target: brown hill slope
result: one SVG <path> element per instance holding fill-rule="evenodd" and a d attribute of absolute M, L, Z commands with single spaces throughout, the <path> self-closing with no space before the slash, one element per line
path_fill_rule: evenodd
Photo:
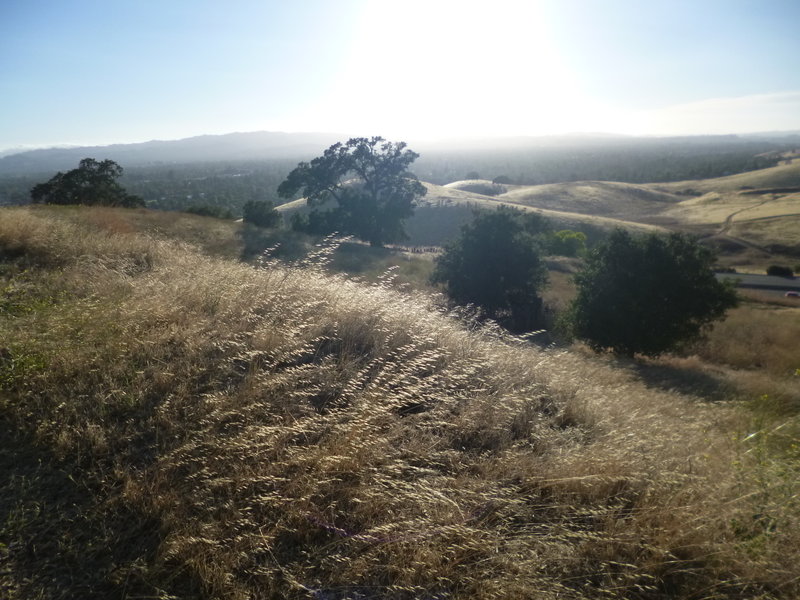
<path fill-rule="evenodd" d="M 766 250 L 800 256 L 800 229 L 797 224 L 800 213 L 800 160 L 794 159 L 791 163 L 757 171 L 716 179 L 652 185 L 653 189 L 683 193 L 702 194 L 684 200 L 664 211 L 663 217 L 674 220 L 679 226 L 704 226 L 710 232 L 760 246 Z"/>
<path fill-rule="evenodd" d="M 510 192 L 496 196 L 490 196 L 462 189 L 458 186 L 441 186 L 424 182 L 428 194 L 419 201 L 414 216 L 408 220 L 406 229 L 411 237 L 411 244 L 430 245 L 440 245 L 458 234 L 460 225 L 470 219 L 472 209 L 495 209 L 501 205 L 518 209 L 535 211 L 551 219 L 559 226 L 567 228 L 579 228 L 583 225 L 608 229 L 620 227 L 638 231 L 654 231 L 663 230 L 660 226 L 647 223 L 639 223 L 629 219 L 630 215 L 620 211 L 617 217 L 589 212 L 582 213 L 578 209 L 587 207 L 576 197 L 574 202 L 557 209 L 559 203 L 553 195 L 547 207 L 527 205 Z M 295 212 L 308 210 L 305 199 L 298 199 L 277 208 L 288 217 Z M 629 193 L 630 197 L 639 194 L 662 198 L 672 196 L 647 190 L 643 191 L 636 190 Z M 613 204 L 610 191 L 605 198 L 609 205 Z M 613 184 L 624 188 L 628 184 Z M 527 187 L 519 191 L 523 195 Z M 639 201 L 639 205 L 644 205 L 646 201 Z"/>
<path fill-rule="evenodd" d="M 497 198 L 501 200 L 539 208 L 629 220 L 635 220 L 659 214 L 664 208 L 680 201 L 680 196 L 651 189 L 647 186 L 615 182 L 583 181 L 533 186 L 515 187 Z"/>
<path fill-rule="evenodd" d="M 711 192 L 732 192 L 778 188 L 800 188 L 800 158 L 790 159 L 789 164 L 782 164 L 772 167 L 738 174 L 725 177 L 702 180 L 692 180 L 669 183 L 649 184 L 652 189 L 669 193 L 684 193 L 701 194 Z"/>
<path fill-rule="evenodd" d="M 3 209 L 0 221 L 0 421 L 4 438 L 0 476 L 0 590 L 8 598 L 124 597 L 235 598 L 547 598 L 654 598 L 741 597 L 797 598 L 798 521 L 789 501 L 790 464 L 772 469 L 765 448 L 753 445 L 768 434 L 735 438 L 725 426 L 731 411 L 673 392 L 655 392 L 623 370 L 569 352 L 545 351 L 441 312 L 428 296 L 406 296 L 380 286 L 366 286 L 308 269 L 260 268 L 207 257 L 186 246 L 127 233 L 112 234 L 24 209 Z"/>

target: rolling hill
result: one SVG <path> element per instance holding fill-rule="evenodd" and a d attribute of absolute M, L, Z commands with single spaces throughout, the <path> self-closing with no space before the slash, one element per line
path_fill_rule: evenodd
<path fill-rule="evenodd" d="M 694 195 L 710 192 L 738 192 L 742 191 L 755 193 L 759 190 L 775 188 L 800 188 L 800 158 L 790 158 L 782 164 L 772 167 L 718 178 L 655 184 L 651 185 L 652 189 L 673 193 L 686 193 Z"/>
<path fill-rule="evenodd" d="M 795 434 L 791 420 L 749 416 L 745 408 L 705 401 L 699 391 L 710 379 L 677 388 L 666 364 L 659 379 L 623 364 L 569 350 L 545 349 L 445 311 L 431 295 L 401 293 L 387 285 L 367 285 L 309 268 L 244 264 L 169 238 L 142 234 L 134 227 L 159 228 L 134 210 L 0 208 L 0 473 L 0 590 L 5 598 L 310 598 L 374 600 L 528 598 L 544 600 L 766 598 L 792 600 L 800 594 L 795 462 L 779 454 L 783 437 Z"/>
<path fill-rule="evenodd" d="M 760 248 L 766 261 L 772 252 L 800 256 L 800 229 L 796 225 L 800 219 L 800 158 L 789 158 L 787 164 L 751 172 L 718 178 L 677 182 L 668 184 L 634 184 L 615 182 L 587 181 L 529 186 L 497 186 L 488 181 L 469 180 L 450 183 L 442 189 L 429 185 L 429 201 L 451 206 L 467 200 L 485 208 L 503 204 L 538 210 L 568 227 L 589 224 L 606 228 L 618 226 L 634 230 L 682 229 Z M 492 196 L 476 194 L 473 190 L 491 190 Z"/>
<path fill-rule="evenodd" d="M 461 225 L 469 221 L 475 209 L 492 210 L 501 206 L 537 212 L 552 220 L 557 227 L 579 229 L 586 226 L 602 229 L 625 228 L 636 231 L 663 231 L 662 227 L 653 224 L 624 219 L 625 211 L 618 211 L 619 218 L 591 212 L 580 212 L 590 204 L 577 202 L 571 205 L 567 201 L 563 210 L 557 210 L 546 206 L 560 206 L 554 195 L 549 196 L 551 201 L 540 204 L 526 204 L 518 201 L 514 193 L 536 195 L 535 188 L 544 187 L 551 190 L 551 186 L 529 186 L 495 196 L 486 195 L 463 189 L 462 181 L 442 186 L 423 182 L 428 193 L 418 202 L 414 215 L 405 223 L 409 238 L 408 244 L 427 246 L 441 245 L 458 235 Z M 303 198 L 279 206 L 278 210 L 288 218 L 295 212 L 309 210 Z M 466 184 L 466 188 L 479 189 L 485 183 L 473 181 Z M 613 194 L 605 194 L 606 207 L 612 206 L 614 202 Z M 668 195 L 647 191 L 651 196 L 660 197 Z M 577 189 L 583 184 L 571 184 Z M 621 188 L 625 188 L 627 184 L 616 184 Z M 604 212 L 611 212 L 605 207 Z"/>
<path fill-rule="evenodd" d="M 668 193 L 656 191 L 642 185 L 613 182 L 585 181 L 533 186 L 516 187 L 497 197 L 501 200 L 539 208 L 590 215 L 595 215 L 634 221 L 638 218 L 646 218 L 663 211 L 665 207 L 680 202 L 680 197 Z"/>
<path fill-rule="evenodd" d="M 700 194 L 677 203 L 663 212 L 662 216 L 675 221 L 678 226 L 687 227 L 699 226 L 712 234 L 759 247 L 768 254 L 774 252 L 800 257 L 800 229 L 796 226 L 800 219 L 800 161 L 796 157 L 788 163 L 762 170 L 715 179 L 652 185 L 653 189 L 681 193 Z"/>

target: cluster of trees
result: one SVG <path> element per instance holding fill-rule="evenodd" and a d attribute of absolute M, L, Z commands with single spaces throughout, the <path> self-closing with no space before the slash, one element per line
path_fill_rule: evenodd
<path fill-rule="evenodd" d="M 608 238 L 588 255 L 585 267 L 576 277 L 578 293 L 567 314 L 566 323 L 574 336 L 585 341 L 595 350 L 610 350 L 617 354 L 632 356 L 637 353 L 650 356 L 677 349 L 699 338 L 707 326 L 724 316 L 727 310 L 736 306 L 737 296 L 732 286 L 721 282 L 714 276 L 713 267 L 715 258 L 713 252 L 686 234 L 674 233 L 668 235 L 650 234 L 636 237 L 623 230 L 615 230 Z"/>
<path fill-rule="evenodd" d="M 542 256 L 565 249 L 571 254 L 581 252 L 585 257 L 585 268 L 575 277 L 579 293 L 562 319 L 563 328 L 571 335 L 586 342 L 597 351 L 609 350 L 617 354 L 631 356 L 638 354 L 653 356 L 676 349 L 701 337 L 706 327 L 738 303 L 733 288 L 718 281 L 713 272 L 714 254 L 687 235 L 676 233 L 666 235 L 652 234 L 635 236 L 623 230 L 616 230 L 590 252 L 584 250 L 585 237 L 578 232 L 548 232 L 546 222 L 537 215 L 509 209 L 501 210 L 479 213 L 437 260 L 432 280 L 441 285 L 452 300 L 459 304 L 476 304 L 488 316 L 515 333 L 530 331 L 543 326 L 544 318 L 539 291 L 547 278 Z"/>
<path fill-rule="evenodd" d="M 242 216 L 245 203 L 253 201 L 264 201 L 277 205 L 283 202 L 277 193 L 277 188 L 295 162 L 274 159 L 269 161 L 228 163 L 201 163 L 178 165 L 157 165 L 127 169 L 121 181 L 127 189 L 145 199 L 148 207 L 164 210 L 186 210 L 192 207 L 203 206 L 218 209 L 222 214 L 226 211 L 237 217 Z"/>
<path fill-rule="evenodd" d="M 282 217 L 271 202 L 255 200 L 250 200 L 244 204 L 243 211 L 243 222 L 264 228 L 274 228 L 282 225 Z"/>
<path fill-rule="evenodd" d="M 790 278 L 794 277 L 794 270 L 790 267 L 782 265 L 770 265 L 767 269 L 767 275 Z"/>
<path fill-rule="evenodd" d="M 65 173 L 59 172 L 46 182 L 35 185 L 30 192 L 31 202 L 38 203 L 69 205 L 78 204 L 129 207 L 142 207 L 146 204 L 142 198 L 128 193 L 117 181 L 124 171 L 117 163 L 111 160 L 98 161 L 92 158 L 85 158 L 79 162 L 79 167 Z"/>

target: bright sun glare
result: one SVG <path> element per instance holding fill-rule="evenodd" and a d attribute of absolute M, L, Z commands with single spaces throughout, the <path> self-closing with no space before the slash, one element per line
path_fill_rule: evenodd
<path fill-rule="evenodd" d="M 619 131 L 619 123 L 592 103 L 585 102 L 579 83 L 562 60 L 556 45 L 550 38 L 538 3 L 501 0 L 493 2 L 412 0 L 402 3 L 371 2 L 365 5 L 346 62 L 332 90 L 314 106 L 311 119 L 320 123 L 337 123 L 340 130 L 366 129 L 391 135 L 407 135 L 419 138 L 438 136 L 540 134 L 583 130 L 601 121 Z M 353 90 L 363 89 L 366 81 L 365 97 L 354 96 Z"/>

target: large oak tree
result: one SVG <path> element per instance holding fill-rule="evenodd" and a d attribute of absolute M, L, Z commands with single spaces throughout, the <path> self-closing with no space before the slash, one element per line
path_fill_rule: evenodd
<path fill-rule="evenodd" d="M 116 181 L 124 173 L 121 166 L 109 159 L 98 161 L 92 158 L 83 158 L 78 167 L 65 173 L 59 172 L 46 182 L 35 185 L 31 190 L 31 201 L 35 203 L 58 204 L 64 205 L 69 204 L 100 205 L 130 207 L 143 207 L 146 203 L 140 198 L 130 194 Z"/>
<path fill-rule="evenodd" d="M 344 143 L 334 144 L 309 163 L 301 162 L 278 187 L 278 194 L 285 198 L 291 198 L 302 192 L 312 209 L 311 219 L 319 228 L 351 234 L 376 246 L 405 239 L 403 221 L 413 214 L 415 200 L 426 194 L 426 189 L 408 169 L 410 165 L 420 155 L 406 148 L 405 142 L 390 142 L 381 137 L 353 138 Z"/>

